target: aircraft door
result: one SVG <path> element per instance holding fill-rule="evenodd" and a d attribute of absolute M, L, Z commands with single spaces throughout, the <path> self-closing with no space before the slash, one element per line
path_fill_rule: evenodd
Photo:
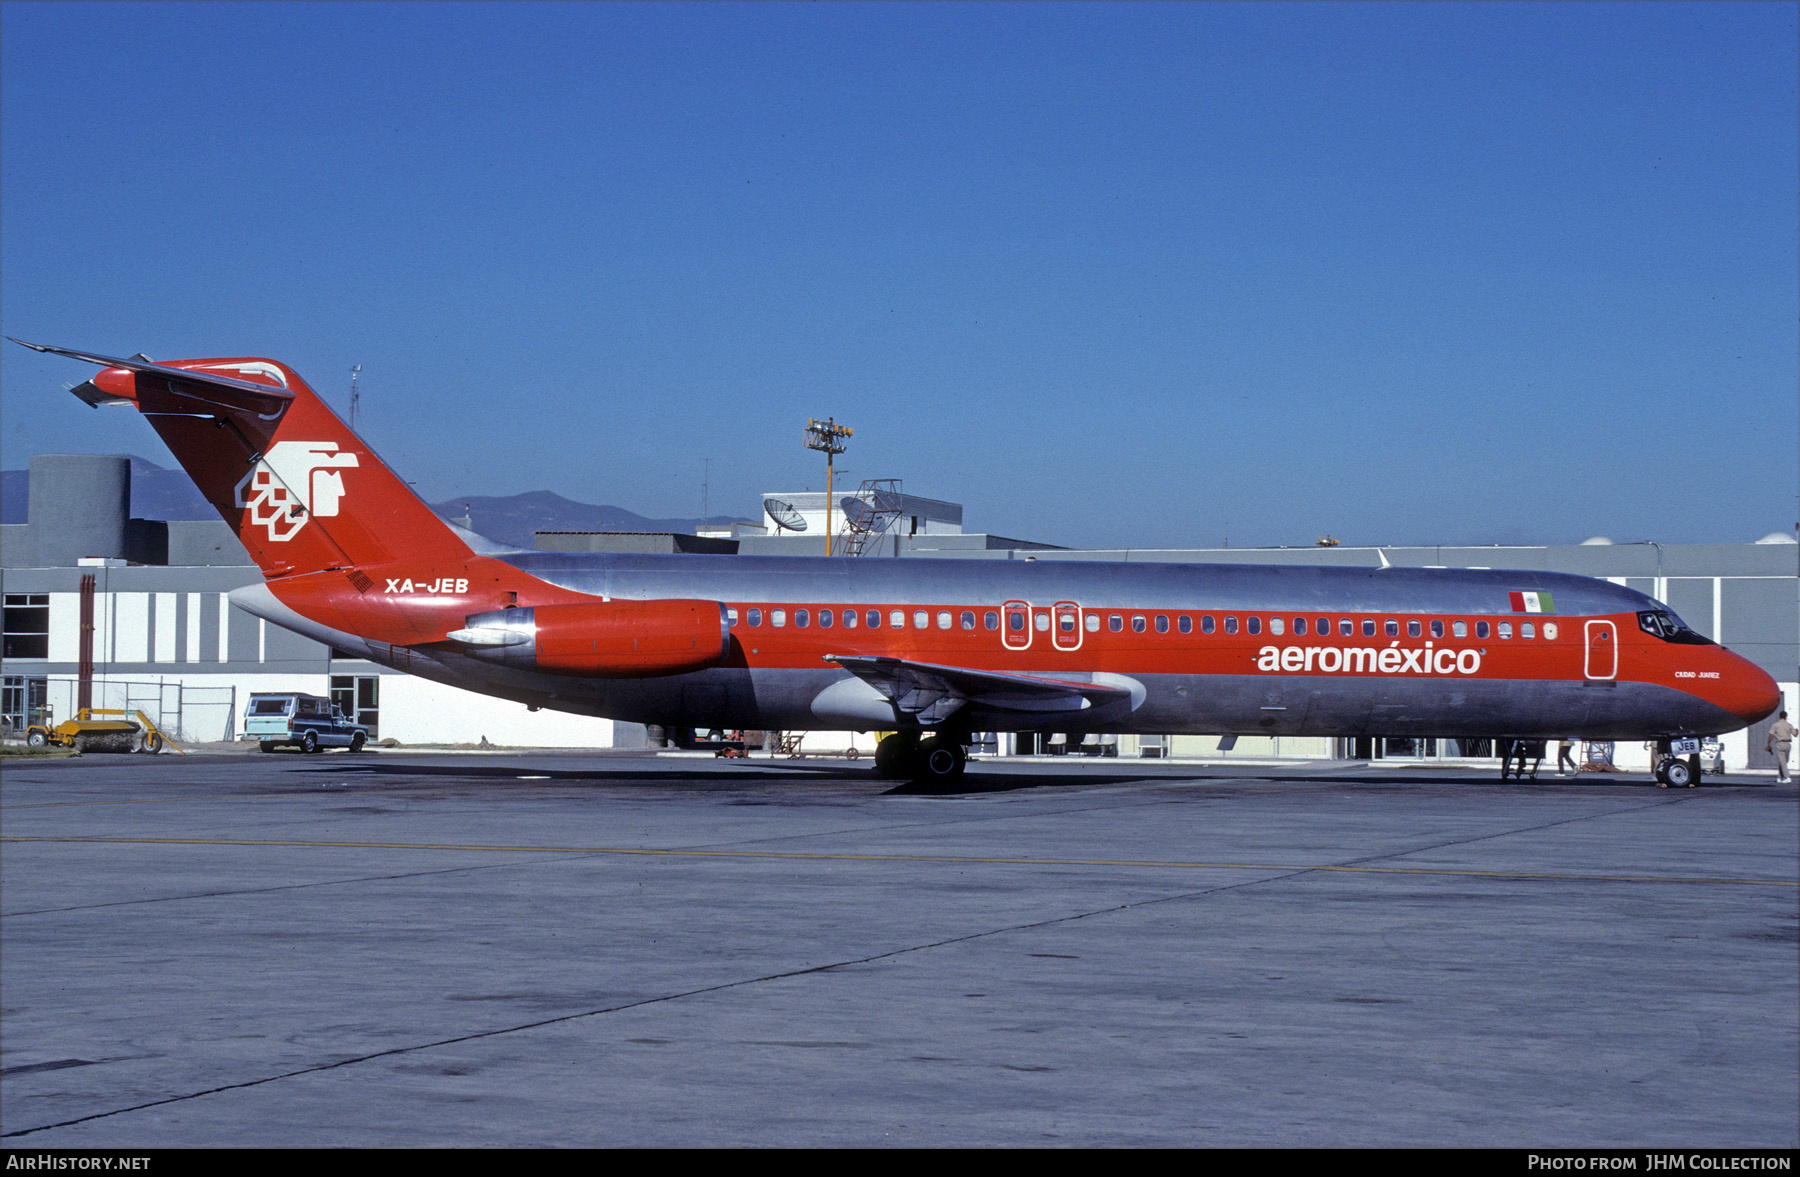
<path fill-rule="evenodd" d="M 1076 602 L 1057 602 L 1052 608 L 1052 633 L 1053 643 L 1057 649 L 1067 651 L 1079 650 L 1082 642 L 1082 609 Z"/>
<path fill-rule="evenodd" d="M 1586 623 L 1586 650 L 1585 673 L 1588 680 L 1610 680 L 1616 676 L 1618 663 L 1616 629 L 1614 622 L 1602 620 L 1591 620 Z"/>
<path fill-rule="evenodd" d="M 1009 649 L 1022 650 L 1029 648 L 1032 639 L 1031 610 L 1029 603 L 1022 601 L 1007 601 L 1003 607 L 1003 621 L 1002 636 L 1004 645 Z"/>

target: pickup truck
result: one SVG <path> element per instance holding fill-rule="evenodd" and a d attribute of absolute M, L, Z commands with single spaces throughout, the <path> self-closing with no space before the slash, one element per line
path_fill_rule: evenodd
<path fill-rule="evenodd" d="M 262 752 L 272 752 L 283 746 L 292 746 L 308 753 L 322 752 L 326 747 L 343 747 L 352 752 L 360 752 L 368 739 L 367 728 L 348 721 L 328 699 L 301 693 L 257 693 L 251 695 L 245 719 L 245 739 L 259 739 Z"/>

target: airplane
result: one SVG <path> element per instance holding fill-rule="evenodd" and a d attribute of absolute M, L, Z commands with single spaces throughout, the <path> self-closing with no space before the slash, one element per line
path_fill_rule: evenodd
<path fill-rule="evenodd" d="M 1156 733 L 1656 741 L 1659 783 L 1692 786 L 1700 781 L 1698 737 L 1735 730 L 1771 714 L 1781 699 L 1768 673 L 1696 632 L 1655 598 L 1602 580 L 1538 571 L 1122 563 L 560 553 L 507 549 L 441 520 L 285 363 L 253 357 L 164 361 L 106 356 L 14 340 L 32 349 L 99 365 L 102 370 L 71 391 L 91 405 L 135 405 L 239 537 L 265 579 L 229 594 L 248 613 L 388 667 L 527 705 L 670 728 L 883 731 L 874 766 L 883 777 L 947 785 L 963 773 L 973 732 Z"/>

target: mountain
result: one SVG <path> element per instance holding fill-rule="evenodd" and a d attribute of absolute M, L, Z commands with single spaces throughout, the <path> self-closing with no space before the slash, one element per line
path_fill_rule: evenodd
<path fill-rule="evenodd" d="M 692 533 L 701 522 L 698 518 L 649 518 L 618 507 L 580 503 L 544 490 L 505 496 L 471 496 L 430 504 L 440 516 L 459 521 L 466 515 L 472 519 L 472 531 L 517 547 L 532 548 L 534 531 L 670 531 Z M 171 520 L 212 520 L 218 515 L 182 471 L 166 469 L 135 455 L 130 455 L 132 474 L 131 515 L 137 518 Z M 28 522 L 29 470 L 0 470 L 0 523 Z M 737 517 L 713 516 L 710 522 L 729 523 Z"/>

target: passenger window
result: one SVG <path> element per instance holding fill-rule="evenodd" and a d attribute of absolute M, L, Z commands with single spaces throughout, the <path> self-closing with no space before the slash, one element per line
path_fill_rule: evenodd
<path fill-rule="evenodd" d="M 974 611 L 963 611 L 961 614 L 961 629 L 973 631 L 976 627 Z"/>
<path fill-rule="evenodd" d="M 1545 622 L 1543 628 L 1543 635 L 1546 640 L 1556 640 L 1558 631 L 1556 623 L 1552 622 Z"/>
<path fill-rule="evenodd" d="M 865 623 L 869 629 L 880 628 L 881 624 L 881 614 L 879 610 L 868 610 L 865 614 Z"/>
<path fill-rule="evenodd" d="M 1211 634 L 1215 632 L 1215 620 L 1213 616 L 1209 615 L 1203 615 L 1201 623 L 1201 629 L 1203 634 Z"/>
<path fill-rule="evenodd" d="M 1169 623 L 1166 615 L 1157 615 L 1154 620 L 1155 629 L 1160 634 L 1166 634 L 1169 630 Z"/>
<path fill-rule="evenodd" d="M 1490 636 L 1490 629 L 1488 621 L 1479 621 L 1476 625 L 1476 633 L 1478 638 L 1485 639 Z M 1457 636 L 1463 636 L 1463 632 L 1462 623 L 1457 622 Z"/>
<path fill-rule="evenodd" d="M 940 630 L 947 630 L 952 628 L 953 621 L 952 612 L 947 611 L 939 611 L 937 615 L 937 625 Z"/>
<path fill-rule="evenodd" d="M 1399 634 L 1399 625 L 1397 620 L 1390 618 L 1385 621 L 1385 632 L 1388 637 L 1397 637 Z"/>
<path fill-rule="evenodd" d="M 753 627 L 759 627 L 762 623 L 762 611 L 756 608 L 752 608 L 747 611 L 748 624 Z"/>
<path fill-rule="evenodd" d="M 1279 617 L 1272 617 L 1269 621 L 1269 632 L 1273 635 L 1280 635 L 1284 633 L 1285 628 L 1285 624 L 1283 619 Z"/>
<path fill-rule="evenodd" d="M 1100 624 L 1099 615 L 1091 612 L 1084 615 L 1084 623 L 1085 629 L 1089 632 L 1098 632 Z"/>
<path fill-rule="evenodd" d="M 1250 634 L 1259 634 L 1261 631 L 1261 621 L 1260 617 L 1254 616 L 1246 618 L 1246 631 Z"/>
<path fill-rule="evenodd" d="M 985 629 L 992 631 L 997 629 L 999 625 L 999 616 L 997 611 L 990 610 L 985 612 L 984 617 L 984 623 Z"/>
<path fill-rule="evenodd" d="M 1532 640 L 1536 638 L 1536 632 L 1534 623 L 1528 622 L 1522 622 L 1520 628 L 1521 639 Z"/>
<path fill-rule="evenodd" d="M 1510 639 L 1512 636 L 1512 626 L 1510 622 L 1503 622 L 1498 623 L 1498 636 L 1502 639 Z"/>
<path fill-rule="evenodd" d="M 1462 638 L 1467 636 L 1467 626 L 1465 622 L 1461 620 L 1456 620 L 1453 624 L 1452 628 L 1454 637 Z"/>
<path fill-rule="evenodd" d="M 1329 636 L 1331 632 L 1331 622 L 1329 616 L 1317 618 L 1316 633 L 1322 637 Z"/>
<path fill-rule="evenodd" d="M 1433 619 L 1430 624 L 1431 635 L 1435 638 L 1442 638 L 1444 635 L 1444 626 L 1441 619 Z"/>
<path fill-rule="evenodd" d="M 1049 615 L 1045 612 L 1039 611 L 1034 616 L 1034 629 L 1040 632 L 1048 631 L 1049 627 Z"/>
<path fill-rule="evenodd" d="M 1376 632 L 1376 624 L 1374 620 L 1366 618 L 1362 621 L 1362 628 L 1364 636 L 1374 636 Z"/>
<path fill-rule="evenodd" d="M 1142 633 L 1146 631 L 1146 620 L 1144 616 L 1140 615 L 1133 615 L 1131 625 L 1134 633 Z"/>
<path fill-rule="evenodd" d="M 1179 616 L 1177 622 L 1179 631 L 1183 634 L 1189 634 L 1192 629 L 1192 618 L 1188 615 L 1184 614 Z"/>
<path fill-rule="evenodd" d="M 1348 618 L 1340 619 L 1340 632 L 1342 636 L 1354 636 L 1354 621 Z"/>
<path fill-rule="evenodd" d="M 1060 632 L 1067 634 L 1075 632 L 1076 628 L 1076 622 L 1074 613 L 1059 611 L 1058 620 L 1058 628 Z"/>
<path fill-rule="evenodd" d="M 1123 629 L 1123 619 L 1121 615 L 1113 614 L 1108 617 L 1108 628 L 1113 632 L 1121 632 Z"/>
<path fill-rule="evenodd" d="M 929 613 L 923 610 L 915 610 L 913 616 L 913 625 L 915 629 L 928 629 L 930 624 Z"/>
<path fill-rule="evenodd" d="M 834 623 L 834 614 L 832 610 L 820 610 L 818 616 L 818 623 L 821 628 L 830 628 Z"/>
<path fill-rule="evenodd" d="M 795 624 L 797 628 L 803 628 L 808 626 L 810 622 L 810 615 L 808 610 L 803 609 L 795 610 Z"/>
<path fill-rule="evenodd" d="M 737 608 L 727 608 L 727 615 L 728 625 L 734 627 L 738 625 L 739 621 L 739 616 Z"/>
<path fill-rule="evenodd" d="M 784 627 L 786 624 L 786 614 L 785 610 L 771 610 L 770 616 L 772 625 L 776 627 Z"/>
<path fill-rule="evenodd" d="M 858 617 L 855 609 L 846 609 L 844 613 L 843 618 L 845 628 L 855 628 L 858 623 Z"/>
<path fill-rule="evenodd" d="M 1416 619 L 1409 619 L 1407 626 L 1408 636 L 1416 638 L 1422 636 L 1422 629 L 1421 622 Z"/>
<path fill-rule="evenodd" d="M 1234 634 L 1238 632 L 1238 619 L 1234 616 L 1226 616 L 1224 620 L 1224 632 L 1227 634 Z"/>
<path fill-rule="evenodd" d="M 1298 636 L 1307 634 L 1308 630 L 1307 619 L 1302 616 L 1293 618 L 1293 633 Z"/>
<path fill-rule="evenodd" d="M 1023 613 L 1017 612 L 1011 612 L 1008 616 L 1008 629 L 1013 632 L 1022 632 L 1025 628 L 1026 623 Z"/>

